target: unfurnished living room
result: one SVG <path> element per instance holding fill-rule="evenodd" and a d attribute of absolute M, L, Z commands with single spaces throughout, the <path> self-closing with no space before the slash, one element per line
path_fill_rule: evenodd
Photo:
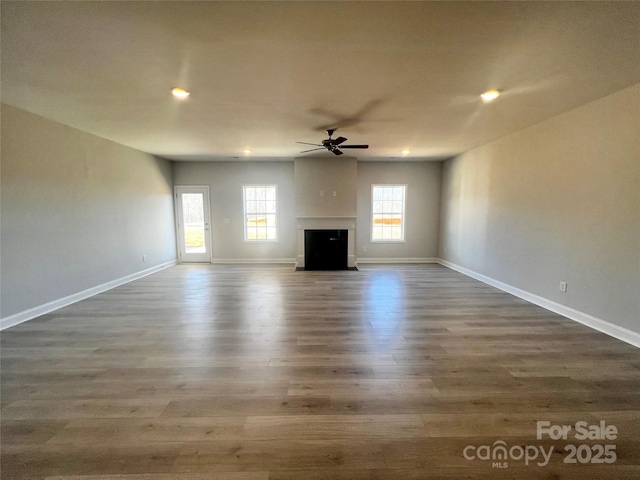
<path fill-rule="evenodd" d="M 239 480 L 638 479 L 640 474 L 640 2 L 292 1 L 1 1 L 1 19 L 1 277 L 1 480 Z"/>

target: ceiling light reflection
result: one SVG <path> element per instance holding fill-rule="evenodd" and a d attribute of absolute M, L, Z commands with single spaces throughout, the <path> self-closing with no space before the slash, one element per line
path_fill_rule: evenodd
<path fill-rule="evenodd" d="M 496 99 L 500 94 L 501 93 L 497 90 L 489 90 L 489 91 L 482 93 L 481 96 L 483 102 L 487 103 L 492 101 Z"/>
<path fill-rule="evenodd" d="M 179 87 L 173 87 L 171 91 L 172 95 L 178 98 L 182 99 L 186 99 L 190 94 L 186 89 Z"/>

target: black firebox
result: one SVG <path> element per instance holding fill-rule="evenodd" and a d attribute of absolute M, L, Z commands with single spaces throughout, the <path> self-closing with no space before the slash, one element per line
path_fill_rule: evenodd
<path fill-rule="evenodd" d="M 305 230 L 305 270 L 347 270 L 348 244 L 348 230 Z"/>

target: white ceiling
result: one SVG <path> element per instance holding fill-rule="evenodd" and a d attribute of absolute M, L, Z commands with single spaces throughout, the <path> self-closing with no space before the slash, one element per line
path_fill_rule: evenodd
<path fill-rule="evenodd" d="M 2 1 L 2 102 L 170 160 L 246 160 L 242 148 L 251 147 L 251 159 L 293 159 L 306 147 L 293 142 L 321 142 L 326 128 L 334 127 L 352 143 L 369 143 L 369 150 L 352 150 L 360 160 L 398 159 L 403 148 L 411 149 L 410 160 L 444 159 L 640 82 L 640 2 L 267 2 L 22 2 Z M 496 87 L 504 94 L 492 104 L 482 104 L 478 94 Z M 179 85 L 191 91 L 191 97 L 182 102 L 170 96 L 170 88 Z"/>

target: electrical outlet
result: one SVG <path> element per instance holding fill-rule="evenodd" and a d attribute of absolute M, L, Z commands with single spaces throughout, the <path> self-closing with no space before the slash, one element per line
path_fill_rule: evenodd
<path fill-rule="evenodd" d="M 362 249 L 365 253 L 367 251 L 367 247 L 365 246 L 363 246 Z"/>
<path fill-rule="evenodd" d="M 567 290 L 567 283 L 563 281 L 561 281 L 559 285 L 559 290 L 562 292 L 566 292 Z"/>
<path fill-rule="evenodd" d="M 333 195 L 334 197 L 337 196 L 337 192 L 335 191 L 333 191 Z"/>
<path fill-rule="evenodd" d="M 145 262 L 146 262 L 146 255 L 142 255 L 142 261 Z"/>
<path fill-rule="evenodd" d="M 324 191 L 320 191 L 320 196 L 323 197 L 324 197 Z"/>

